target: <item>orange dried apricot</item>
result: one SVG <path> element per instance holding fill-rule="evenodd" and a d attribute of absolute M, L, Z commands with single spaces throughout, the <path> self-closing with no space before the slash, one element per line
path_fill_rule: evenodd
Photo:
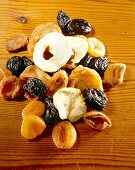
<path fill-rule="evenodd" d="M 25 105 L 27 106 L 23 109 L 22 113 L 22 117 L 25 118 L 25 117 L 30 115 L 33 114 L 38 116 L 42 116 L 43 112 L 44 114 L 45 108 L 45 104 L 42 102 L 38 100 L 32 100 L 32 101 L 27 104 L 29 105 Z"/>
<path fill-rule="evenodd" d="M 6 68 L 0 68 L 0 81 L 5 77 L 11 76 L 12 75 L 11 71 L 10 71 Z"/>
<path fill-rule="evenodd" d="M 29 139 L 33 139 L 40 135 L 41 133 L 42 135 L 42 133 L 46 127 L 46 125 L 42 118 L 36 115 L 31 115 L 27 116 L 23 119 L 21 127 L 21 135 L 26 138 Z"/>

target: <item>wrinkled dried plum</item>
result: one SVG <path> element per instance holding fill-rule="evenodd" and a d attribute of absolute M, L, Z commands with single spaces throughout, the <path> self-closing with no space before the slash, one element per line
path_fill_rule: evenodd
<path fill-rule="evenodd" d="M 42 81 L 36 78 L 29 78 L 25 84 L 24 83 L 23 88 L 25 91 L 26 92 L 29 94 L 33 97 L 38 97 L 38 98 L 43 96 L 46 91 L 47 91 L 47 86 L 46 88 L 45 84 L 42 83 Z"/>
<path fill-rule="evenodd" d="M 59 116 L 58 111 L 55 107 L 52 100 L 53 99 L 45 98 L 44 103 L 45 101 L 45 112 L 43 116 L 43 118 L 45 122 L 47 125 L 51 125 L 55 123 L 59 120 Z"/>
<path fill-rule="evenodd" d="M 110 60 L 106 57 L 102 58 L 103 57 L 96 57 L 92 58 L 87 66 L 88 67 L 97 71 L 100 75 L 101 76 L 103 76 L 104 72 L 106 69 L 108 65 L 109 61 Z"/>
<path fill-rule="evenodd" d="M 79 62 L 79 65 L 81 65 L 85 67 L 89 67 L 88 66 L 92 58 L 90 55 L 90 54 L 87 53 L 83 59 Z"/>
<path fill-rule="evenodd" d="M 34 62 L 33 62 L 28 58 L 25 56 L 22 57 L 24 68 L 28 67 L 30 65 L 34 65 Z"/>
<path fill-rule="evenodd" d="M 60 27 L 63 33 L 67 33 L 67 28 L 66 27 L 68 23 L 70 20 L 70 18 L 64 11 L 60 10 L 59 12 L 58 10 L 57 20 L 58 24 Z"/>
<path fill-rule="evenodd" d="M 80 34 L 85 35 L 91 32 L 92 31 L 92 27 L 91 26 L 86 20 L 82 19 L 72 19 L 67 25 L 67 33 L 70 35 L 75 35 Z"/>
<path fill-rule="evenodd" d="M 24 68 L 23 65 L 23 61 L 21 57 L 17 56 L 14 56 L 12 57 L 7 61 L 6 68 L 10 70 L 11 71 L 13 75 L 19 76 L 21 72 L 22 72 Z"/>
<path fill-rule="evenodd" d="M 83 95 L 87 104 L 93 109 L 101 111 L 106 106 L 108 98 L 107 100 L 107 97 L 105 93 L 98 89 L 94 89 L 90 88 L 92 89 L 86 89 L 83 91 Z"/>

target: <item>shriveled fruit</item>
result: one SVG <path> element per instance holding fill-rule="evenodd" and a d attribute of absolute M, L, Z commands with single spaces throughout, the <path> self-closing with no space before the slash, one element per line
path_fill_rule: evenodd
<path fill-rule="evenodd" d="M 110 127 L 111 126 L 111 122 L 110 120 L 104 113 L 95 111 L 89 111 L 91 112 L 87 112 L 83 117 L 84 120 L 88 125 L 94 129 L 98 130 L 102 130 L 106 128 L 106 127 Z"/>
<path fill-rule="evenodd" d="M 14 52 L 23 48 L 27 46 L 28 42 L 28 37 L 24 34 L 19 34 L 21 35 L 16 35 L 11 38 L 7 39 L 6 44 L 6 49 L 10 52 Z"/>
<path fill-rule="evenodd" d="M 25 84 L 23 86 L 24 91 L 30 95 L 32 97 L 38 99 L 44 96 L 45 92 L 47 91 L 47 87 L 40 79 L 34 78 L 29 78 Z"/>
<path fill-rule="evenodd" d="M 42 102 L 38 100 L 32 100 L 32 101 L 28 103 L 25 107 L 22 112 L 22 117 L 25 118 L 25 117 L 30 115 L 33 114 L 38 116 L 42 116 L 45 110 L 45 104 Z"/>
<path fill-rule="evenodd" d="M 29 66 L 31 65 L 35 65 L 34 64 L 28 57 L 24 56 L 22 57 L 24 68 L 24 69 Z"/>
<path fill-rule="evenodd" d="M 102 92 L 103 90 L 102 81 L 100 75 L 93 69 L 89 69 L 91 68 L 84 67 L 80 65 L 76 67 L 71 73 L 69 77 L 69 82 L 68 86 L 77 88 L 81 90 L 82 92 L 84 89 L 91 88 L 96 88 L 101 90 Z"/>
<path fill-rule="evenodd" d="M 55 107 L 53 103 L 53 100 L 48 98 L 45 98 L 44 103 L 45 101 L 45 111 L 43 117 L 44 120 L 47 125 L 51 125 L 55 123 L 59 120 L 59 115 L 58 111 Z"/>
<path fill-rule="evenodd" d="M 68 78 L 67 73 L 63 70 L 59 70 L 61 71 L 58 71 L 51 77 L 50 82 L 48 87 L 48 91 L 47 91 L 46 95 L 52 98 L 54 93 L 60 89 L 66 87 L 67 87 L 68 82 Z"/>
<path fill-rule="evenodd" d="M 117 63 L 113 64 L 110 64 L 104 73 L 104 83 L 107 84 L 107 85 L 112 87 L 120 85 L 123 81 L 124 77 L 124 74 L 126 69 L 126 65 L 121 63 Z"/>
<path fill-rule="evenodd" d="M 86 113 L 87 108 L 86 107 L 83 96 L 82 95 L 80 90 L 75 88 L 71 88 L 67 87 L 69 88 L 63 88 L 59 90 L 54 94 L 53 99 L 54 104 L 57 109 L 58 109 L 60 118 L 63 119 L 68 119 L 72 122 L 74 122 L 78 120 L 82 117 L 84 113 Z"/>
<path fill-rule="evenodd" d="M 107 102 L 107 99 L 108 101 L 106 94 L 102 91 L 98 89 L 94 89 L 93 88 L 89 89 L 85 89 L 83 92 L 83 97 L 84 97 L 86 102 L 92 109 L 99 110 L 99 111 L 102 110 L 104 110 L 102 109 L 106 106 Z"/>
<path fill-rule="evenodd" d="M 2 98 L 9 99 L 13 99 L 18 97 L 22 95 L 23 94 L 23 90 L 22 85 L 20 79 L 15 76 L 7 76 L 9 77 L 5 77 L 1 80 L 0 85 L 0 95 Z"/>
<path fill-rule="evenodd" d="M 0 68 L 0 81 L 5 77 L 11 76 L 12 74 L 13 73 L 6 68 Z"/>
<path fill-rule="evenodd" d="M 88 52 L 94 57 L 103 57 L 105 54 L 105 50 L 106 52 L 104 44 L 99 40 L 96 38 L 89 38 L 87 39 L 88 41 Z"/>
<path fill-rule="evenodd" d="M 61 32 L 60 28 L 59 27 L 59 26 L 52 22 L 46 22 L 48 23 L 38 25 L 33 31 L 29 40 L 28 46 L 27 46 L 29 54 L 32 56 L 33 54 L 34 48 L 36 43 L 44 36 L 50 32 Z"/>
<path fill-rule="evenodd" d="M 42 133 L 46 127 L 46 125 L 42 118 L 38 117 L 40 116 L 34 115 L 31 115 L 27 116 L 23 119 L 21 127 L 21 135 L 26 138 L 29 139 L 33 139 L 40 135 L 41 133 L 42 135 Z"/>
<path fill-rule="evenodd" d="M 76 141 L 77 135 L 76 131 L 73 125 L 68 121 L 64 121 L 62 122 L 61 122 L 55 125 L 55 126 L 52 133 L 52 138 L 55 145 L 60 149 L 69 149 L 74 145 Z"/>
<path fill-rule="evenodd" d="M 73 53 L 73 52 L 69 43 L 65 36 L 63 34 L 56 32 L 51 32 L 53 33 L 49 33 L 46 35 L 41 39 L 39 41 L 35 46 L 33 56 L 33 60 L 35 64 L 36 65 L 43 70 L 49 72 L 54 72 L 58 70 L 67 63 Z M 48 57 L 46 54 L 46 52 L 51 54 L 51 57 L 47 58 L 46 59 L 46 55 Z"/>

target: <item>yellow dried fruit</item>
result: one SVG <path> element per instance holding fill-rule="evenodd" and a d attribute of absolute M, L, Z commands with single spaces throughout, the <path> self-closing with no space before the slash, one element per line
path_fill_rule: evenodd
<path fill-rule="evenodd" d="M 13 73 L 6 68 L 0 68 L 0 81 L 5 77 L 11 76 L 12 74 Z"/>
<path fill-rule="evenodd" d="M 93 69 L 89 69 L 91 68 L 84 67 L 80 65 L 76 67 L 71 73 L 69 77 L 69 82 L 68 86 L 70 87 L 74 87 L 80 89 L 82 91 L 87 88 L 96 88 L 101 90 L 102 92 L 103 90 L 102 81 L 100 75 Z"/>
<path fill-rule="evenodd" d="M 40 135 L 41 133 L 42 135 L 42 133 L 46 127 L 46 125 L 42 118 L 38 117 L 40 116 L 34 115 L 31 115 L 27 116 L 23 119 L 21 127 L 21 135 L 26 138 L 29 139 L 33 139 Z"/>
<path fill-rule="evenodd" d="M 106 128 L 106 127 L 110 127 L 111 126 L 111 122 L 110 120 L 104 113 L 96 111 L 89 111 L 91 112 L 87 112 L 83 117 L 84 121 L 91 127 L 94 129 L 98 130 L 102 130 Z"/>
<path fill-rule="evenodd" d="M 34 49 L 35 45 L 39 40 L 40 39 L 48 33 L 51 32 L 60 32 L 61 34 L 61 30 L 58 25 L 55 24 L 51 22 L 46 22 L 48 23 L 38 25 L 34 30 L 32 33 L 32 34 L 29 40 L 28 46 L 27 46 L 29 54 L 32 56 L 33 54 Z"/>
<path fill-rule="evenodd" d="M 87 39 L 88 41 L 88 53 L 89 53 L 94 57 L 103 57 L 105 54 L 105 47 L 103 43 L 99 40 L 96 38 L 89 38 Z"/>
<path fill-rule="evenodd" d="M 76 131 L 73 125 L 68 121 L 65 121 L 61 122 L 55 125 L 55 126 L 52 133 L 52 137 L 53 141 L 58 148 L 63 149 L 69 149 L 74 145 L 76 141 L 77 135 Z"/>
<path fill-rule="evenodd" d="M 55 106 L 59 112 L 59 117 L 62 119 L 68 119 L 72 122 L 74 122 L 80 119 L 86 112 L 87 108 L 85 104 L 84 99 L 80 90 L 76 88 L 71 88 L 67 87 L 69 88 L 62 88 L 56 92 L 53 96 L 53 101 Z"/>
<path fill-rule="evenodd" d="M 60 89 L 66 87 L 67 87 L 68 82 L 68 78 L 67 73 L 63 70 L 61 70 L 57 72 L 51 77 L 50 82 L 48 88 L 48 92 L 45 94 L 49 97 L 53 97 L 54 93 Z"/>
<path fill-rule="evenodd" d="M 124 74 L 126 69 L 126 65 L 121 63 L 117 63 L 109 65 L 104 73 L 104 83 L 109 85 L 113 87 L 114 86 L 120 85 L 123 81 L 124 77 Z"/>
<path fill-rule="evenodd" d="M 22 117 L 25 118 L 25 117 L 30 115 L 33 114 L 38 116 L 42 116 L 45 110 L 45 104 L 42 102 L 38 100 L 32 100 L 32 101 L 27 104 L 29 105 L 25 105 L 27 106 L 23 109 L 22 113 Z"/>

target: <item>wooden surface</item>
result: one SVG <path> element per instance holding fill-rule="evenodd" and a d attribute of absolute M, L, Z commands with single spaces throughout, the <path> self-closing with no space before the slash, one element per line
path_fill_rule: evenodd
<path fill-rule="evenodd" d="M 0 169 L 51 169 L 72 169 L 112 170 L 115 168 L 120 170 L 123 169 L 135 169 L 135 0 L 71 0 L 5 0 L 1 0 L 0 5 L 0 67 L 5 67 L 6 60 L 15 54 L 9 54 L 5 48 L 5 43 L 6 39 L 18 33 L 24 33 L 29 36 L 34 28 L 39 24 L 44 23 L 49 21 L 56 22 L 57 11 L 61 9 L 69 13 L 72 18 L 83 18 L 89 21 L 95 29 L 95 37 L 99 38 L 105 44 L 109 58 L 112 63 L 119 62 L 125 63 L 127 67 L 124 79 L 124 83 L 120 86 L 112 89 L 107 93 L 109 100 L 106 111 L 112 122 L 112 127 L 100 132 L 94 131 L 83 122 L 75 124 L 76 129 L 78 133 L 78 138 L 74 147 L 69 150 L 58 150 L 53 143 L 51 136 L 51 129 L 38 139 L 31 142 L 23 138 L 20 133 L 21 119 L 21 111 L 28 102 L 27 100 L 13 101 L 5 101 L 4 99 L 0 99 Z M 23 24 L 19 22 L 19 18 L 23 16 L 27 18 L 27 23 Z M 17 55 L 23 56 L 24 55 L 29 56 L 27 52 L 22 52 Z"/>

